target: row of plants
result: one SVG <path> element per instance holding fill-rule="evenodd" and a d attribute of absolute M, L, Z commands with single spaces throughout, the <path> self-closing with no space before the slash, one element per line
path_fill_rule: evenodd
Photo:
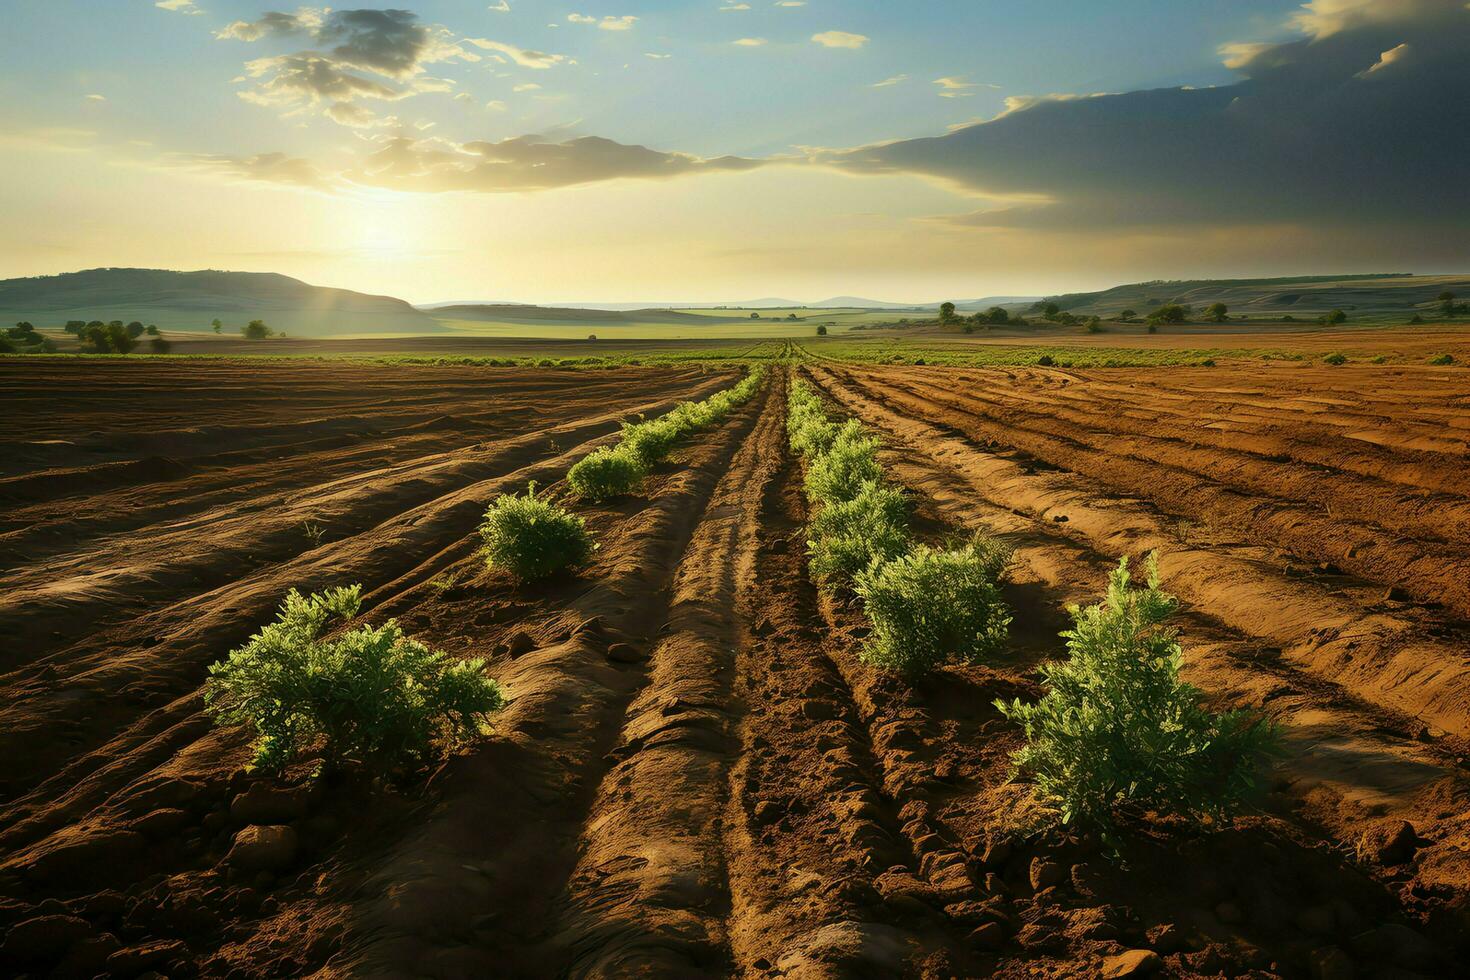
<path fill-rule="evenodd" d="M 764 375 L 764 368 L 757 366 L 737 385 L 697 402 L 684 402 L 668 413 L 656 419 L 623 424 L 621 439 L 616 446 L 599 448 L 573 466 L 568 474 L 568 482 L 576 493 L 591 500 L 598 501 L 633 492 L 643 481 L 656 463 L 663 459 L 679 441 L 696 432 L 717 424 L 754 394 Z"/>
<path fill-rule="evenodd" d="M 1161 589 L 1156 555 L 1149 555 L 1144 586 L 1134 586 L 1125 557 L 1111 574 L 1104 600 L 1088 607 L 1069 607 L 1074 626 L 1063 634 L 1068 656 L 1039 668 L 1047 693 L 1034 703 L 996 701 L 997 710 L 1020 726 L 1026 742 L 1012 757 L 1016 773 L 1031 782 L 1034 798 L 1063 824 L 1112 834 L 1121 819 L 1149 812 L 1199 821 L 1229 817 L 1255 793 L 1262 761 L 1279 752 L 1280 731 L 1255 711 L 1208 711 L 1201 691 L 1180 679 L 1184 651 L 1169 621 L 1179 603 Z M 849 588 L 862 602 L 872 629 L 861 656 L 876 667 L 913 677 L 949 662 L 993 662 L 1003 654 L 1011 614 L 1001 598 L 1000 582 L 1011 556 L 1002 545 L 981 537 L 943 550 L 912 542 L 903 492 L 884 481 L 876 440 L 854 420 L 833 421 L 812 386 L 798 379 L 792 385 L 788 426 L 791 448 L 806 461 L 805 491 L 815 510 L 809 524 L 809 566 L 824 588 Z"/>
<path fill-rule="evenodd" d="M 343 630 L 361 609 L 360 584 L 303 595 L 293 589 L 287 596 L 276 619 L 211 668 L 204 695 L 206 710 L 218 725 L 244 726 L 255 734 L 253 768 L 277 775 L 304 757 L 318 758 L 322 776 L 348 770 L 382 776 L 416 768 L 445 751 L 480 736 L 507 699 L 480 659 L 457 660 L 404 634 L 395 621 Z M 524 494 L 503 494 L 488 508 L 480 532 L 486 564 L 526 582 L 583 564 L 597 549 L 583 518 L 539 495 L 533 481 Z M 662 418 L 625 427 L 622 443 L 645 467 L 663 456 L 677 439 L 722 419 L 753 394 L 763 375 L 759 368 L 735 386 L 696 404 L 684 403 Z"/>

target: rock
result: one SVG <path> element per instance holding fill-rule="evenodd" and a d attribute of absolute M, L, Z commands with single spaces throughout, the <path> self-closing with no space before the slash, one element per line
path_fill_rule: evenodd
<path fill-rule="evenodd" d="M 100 877 L 109 880 L 127 876 L 127 863 L 146 847 L 147 840 L 142 834 L 128 829 L 91 833 L 68 840 L 41 854 L 27 871 L 30 875 L 43 880 L 58 879 L 84 879 L 95 885 Z"/>
<path fill-rule="evenodd" d="M 225 859 L 228 864 L 243 871 L 272 872 L 289 867 L 295 860 L 298 844 L 296 831 L 287 826 L 273 826 L 251 825 L 242 830 L 235 838 L 231 848 Z"/>
<path fill-rule="evenodd" d="M 1214 911 L 1220 922 L 1228 924 L 1237 924 L 1245 920 L 1241 908 L 1233 901 L 1223 901 L 1216 905 Z"/>
<path fill-rule="evenodd" d="M 532 651 L 536 648 L 536 642 L 526 631 L 517 631 L 508 638 L 505 645 L 508 656 L 514 659 Z"/>
<path fill-rule="evenodd" d="M 1355 972 L 1352 960 L 1340 949 L 1334 946 L 1329 946 L 1313 950 L 1309 955 L 1309 969 L 1313 980 L 1353 980 Z"/>
<path fill-rule="evenodd" d="M 995 951 L 1000 949 L 1004 946 L 1007 937 L 1005 927 L 994 921 L 981 924 L 969 934 L 969 941 L 976 946 L 984 950 Z"/>
<path fill-rule="evenodd" d="M 119 950 L 108 957 L 106 964 L 108 971 L 126 976 L 135 976 L 149 970 L 165 967 L 176 960 L 191 958 L 191 952 L 184 942 L 177 940 L 157 940 Z"/>
<path fill-rule="evenodd" d="M 1104 958 L 1100 975 L 1105 980 L 1145 976 L 1154 972 L 1162 966 L 1162 959 L 1155 951 L 1146 949 L 1133 949 L 1117 955 Z"/>
<path fill-rule="evenodd" d="M 1404 820 L 1389 819 L 1378 822 L 1365 831 L 1358 841 L 1357 853 L 1360 860 L 1375 862 L 1386 867 L 1405 863 L 1412 858 L 1418 842 L 1417 834 L 1411 824 Z"/>
<path fill-rule="evenodd" d="M 1039 891 L 1058 884 L 1066 879 L 1066 872 L 1062 865 L 1052 860 L 1040 857 L 1036 857 L 1032 860 L 1029 871 L 1030 882 L 1033 889 Z"/>
<path fill-rule="evenodd" d="M 265 825 L 280 824 L 301 818 L 308 810 L 312 788 L 308 786 L 290 787 L 277 786 L 267 782 L 256 782 L 232 800 L 230 807 L 231 818 L 240 823 Z"/>
<path fill-rule="evenodd" d="M 129 829 L 136 831 L 151 839 L 158 839 L 176 833 L 191 822 L 191 816 L 187 811 L 175 808 L 163 808 L 136 819 L 129 825 Z"/>
<path fill-rule="evenodd" d="M 1012 847 L 1008 841 L 1002 839 L 988 840 L 978 859 L 981 866 L 988 871 L 999 871 L 1009 859 L 1012 853 Z"/>
<path fill-rule="evenodd" d="M 1434 944 L 1417 932 L 1403 925 L 1390 923 L 1378 926 L 1354 937 L 1348 945 L 1355 955 L 1374 960 L 1389 961 L 1402 968 L 1414 970 L 1432 970 L 1437 963 L 1438 953 Z"/>
<path fill-rule="evenodd" d="M 573 632 L 574 636 L 586 633 L 596 636 L 605 634 L 606 628 L 604 619 L 600 616 L 592 616 L 578 625 Z"/>
<path fill-rule="evenodd" d="M 10 928 L 0 949 L 0 962 L 31 963 L 53 963 L 61 959 L 73 945 L 91 936 L 92 928 L 86 920 L 67 914 L 50 914 L 35 917 L 19 922 Z"/>
<path fill-rule="evenodd" d="M 801 708 L 801 714 L 803 718 L 814 721 L 829 720 L 836 717 L 838 712 L 835 705 L 826 701 L 806 701 Z"/>
<path fill-rule="evenodd" d="M 1146 933 L 1149 944 L 1153 949 L 1161 954 L 1166 955 L 1181 951 L 1185 945 L 1183 933 L 1177 926 L 1171 923 L 1165 923 L 1150 928 Z"/>
<path fill-rule="evenodd" d="M 1297 926 L 1302 932 L 1316 936 L 1325 936 L 1331 934 L 1335 927 L 1335 917 L 1331 909 L 1324 906 L 1313 906 L 1302 909 L 1297 915 L 1295 921 Z"/>
<path fill-rule="evenodd" d="M 649 658 L 647 654 L 631 644 L 623 642 L 612 643 L 608 648 L 607 653 L 608 659 L 614 662 L 628 664 L 644 662 Z"/>

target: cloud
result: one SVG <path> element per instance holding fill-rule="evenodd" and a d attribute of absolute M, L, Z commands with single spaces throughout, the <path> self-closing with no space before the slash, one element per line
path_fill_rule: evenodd
<path fill-rule="evenodd" d="M 202 14 L 204 12 L 195 6 L 195 0 L 156 0 L 155 7 L 171 11 L 192 15 Z"/>
<path fill-rule="evenodd" d="M 810 39 L 821 46 L 831 48 L 858 49 L 866 45 L 870 39 L 864 35 L 834 30 L 814 34 Z"/>
<path fill-rule="evenodd" d="M 399 190 L 430 192 L 454 191 L 496 193 L 540 191 L 619 179 L 664 179 L 700 173 L 742 171 L 761 166 L 761 161 L 732 157 L 708 159 L 687 154 L 656 151 L 643 146 L 622 144 L 600 137 L 583 137 L 556 142 L 534 134 L 497 141 L 458 144 L 436 139 L 390 138 L 345 178 L 356 183 Z"/>
<path fill-rule="evenodd" d="M 240 98 L 258 105 L 296 108 L 313 106 L 325 101 L 344 102 L 362 98 L 392 101 L 414 94 L 345 70 L 337 61 L 312 52 L 255 59 L 247 63 L 245 69 L 247 77 L 261 80 L 254 89 L 240 92 Z"/>
<path fill-rule="evenodd" d="M 544 52 L 532 49 L 524 49 L 507 43 L 478 38 L 464 38 L 465 43 L 471 44 L 482 49 L 501 53 L 520 66 L 535 69 L 548 69 L 556 65 L 570 62 L 569 58 L 563 55 Z"/>
<path fill-rule="evenodd" d="M 265 37 L 276 37 L 312 33 L 320 29 L 325 15 L 324 11 L 308 8 L 301 8 L 296 13 L 267 12 L 255 21 L 234 21 L 215 33 L 217 39 L 253 42 Z"/>
<path fill-rule="evenodd" d="M 245 157 L 203 154 L 175 154 L 164 157 L 160 162 L 161 166 L 235 180 L 289 185 L 325 191 L 333 188 L 335 182 L 307 160 L 275 152 Z"/>
<path fill-rule="evenodd" d="M 96 93 L 85 94 L 84 98 L 89 101 L 98 102 L 103 102 L 107 101 L 106 96 Z"/>
<path fill-rule="evenodd" d="M 734 3 L 719 8 L 720 11 L 728 12 L 743 11 L 747 11 L 751 9 L 749 3 Z"/>
<path fill-rule="evenodd" d="M 510 12 L 511 8 L 507 0 L 499 0 L 498 3 L 490 5 L 487 9 L 496 12 Z"/>
<path fill-rule="evenodd" d="M 763 46 L 768 43 L 766 39 L 762 38 L 755 38 L 749 37 L 736 40 L 730 43 L 736 46 L 749 47 L 754 47 Z"/>
<path fill-rule="evenodd" d="M 1470 155 L 1470 13 L 1462 1 L 1353 4 L 1321 1 L 1307 5 L 1299 24 L 1310 36 L 1275 44 L 1232 48 L 1239 80 L 1219 87 L 1158 89 L 1111 94 L 1011 99 L 1001 116 L 944 135 L 817 153 L 813 160 L 851 173 L 920 175 L 992 202 L 990 207 L 946 219 L 963 226 L 1064 229 L 1149 228 L 1190 235 L 1202 227 L 1333 228 L 1343 234 L 1411 243 L 1423 240 L 1455 244 L 1459 261 L 1470 247 L 1463 217 L 1470 205 L 1464 162 Z"/>
<path fill-rule="evenodd" d="M 630 30 L 639 17 L 627 15 L 623 16 L 604 16 L 600 21 L 597 17 L 573 13 L 566 18 L 569 23 L 589 25 L 597 25 L 601 30 L 616 31 Z"/>
<path fill-rule="evenodd" d="M 976 87 L 975 83 L 964 81 L 962 77 L 951 76 L 934 79 L 934 84 L 939 87 L 939 96 L 947 98 L 969 97 L 972 93 L 967 90 Z"/>
<path fill-rule="evenodd" d="M 806 0 L 779 0 L 773 5 L 778 7 L 791 8 L 806 6 Z"/>
<path fill-rule="evenodd" d="M 910 76 L 906 74 L 898 74 L 890 77 L 876 83 L 872 83 L 871 87 L 877 88 L 888 87 L 907 81 Z"/>
<path fill-rule="evenodd" d="M 400 124 L 396 116 L 382 117 L 362 106 L 349 102 L 338 102 L 332 104 L 326 111 L 326 115 L 334 121 L 342 125 L 354 128 L 375 128 L 394 127 Z"/>
<path fill-rule="evenodd" d="M 649 52 L 644 54 L 646 58 L 657 60 L 665 60 L 671 58 L 672 55 L 665 53 L 653 53 Z"/>
<path fill-rule="evenodd" d="M 522 92 L 538 90 L 543 87 L 537 83 L 522 83 L 513 86 L 513 91 L 518 93 Z"/>

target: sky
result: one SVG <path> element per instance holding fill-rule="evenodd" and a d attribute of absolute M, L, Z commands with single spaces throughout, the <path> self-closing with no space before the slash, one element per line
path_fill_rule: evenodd
<path fill-rule="evenodd" d="M 1470 7 L 1462 0 L 790 0 L 395 0 L 398 5 L 272 6 L 259 0 L 7 0 L 0 60 L 0 279 L 108 266 L 264 271 L 421 302 L 472 299 L 542 302 L 735 301 L 775 295 L 808 302 L 843 294 L 901 302 L 1066 292 L 1140 280 L 1350 272 L 1465 272 L 1470 261 Z"/>

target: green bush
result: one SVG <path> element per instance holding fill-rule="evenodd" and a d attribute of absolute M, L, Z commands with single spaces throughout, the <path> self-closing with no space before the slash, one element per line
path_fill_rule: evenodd
<path fill-rule="evenodd" d="M 1011 615 L 1000 594 L 999 577 L 1011 558 L 1008 550 L 991 540 L 978 538 L 961 547 L 941 551 L 922 545 L 890 562 L 874 564 L 857 576 L 854 590 L 863 601 L 872 630 L 863 650 L 863 659 L 879 668 L 916 676 L 953 660 L 972 663 L 997 653 L 1005 642 Z"/>
<path fill-rule="evenodd" d="M 647 469 L 636 453 L 623 446 L 615 448 L 602 447 L 585 457 L 571 468 L 568 474 L 569 485 L 580 495 L 598 501 L 630 493 L 638 487 L 647 474 Z"/>
<path fill-rule="evenodd" d="M 1453 364 L 1456 360 L 1451 354 L 1445 353 L 1431 359 L 1428 363 L 1432 365 L 1443 366 Z"/>
<path fill-rule="evenodd" d="M 1183 654 L 1175 632 L 1164 625 L 1178 605 L 1175 599 L 1159 590 L 1156 555 L 1147 559 L 1147 587 L 1132 589 L 1126 558 L 1111 575 L 1105 601 L 1086 608 L 1071 608 L 1075 628 L 1065 633 L 1070 658 L 1040 668 L 1050 690 L 1037 704 L 995 702 L 1000 711 L 1023 726 L 1028 744 L 1013 756 L 1018 769 L 1034 777 L 1036 797 L 1059 813 L 1062 821 L 1107 829 L 1123 811 L 1152 811 L 1194 818 L 1223 817 L 1235 811 L 1255 788 L 1259 762 L 1279 744 L 1276 728 L 1253 713 L 1238 710 L 1215 715 L 1201 706 L 1201 692 L 1178 678 Z"/>
<path fill-rule="evenodd" d="M 812 459 L 809 464 L 805 478 L 805 485 L 808 496 L 824 503 L 850 501 L 856 497 L 865 483 L 881 481 L 883 474 L 877 455 L 879 442 L 876 437 L 853 435 L 849 429 L 840 432 L 828 450 Z"/>
<path fill-rule="evenodd" d="M 484 552 L 488 566 L 506 570 L 522 581 L 539 579 L 586 561 L 597 547 L 586 530 L 584 520 L 556 505 L 535 497 L 535 485 L 533 481 L 524 495 L 508 494 L 500 496 L 487 511 L 479 532 L 484 542 Z"/>
<path fill-rule="evenodd" d="M 404 635 L 393 620 L 376 629 L 369 626 L 324 637 L 325 630 L 356 615 L 360 605 L 360 585 L 303 596 L 294 589 L 287 596 L 276 621 L 259 630 L 248 643 L 211 667 L 204 694 L 207 711 L 218 724 L 250 726 L 256 733 L 254 767 L 276 773 L 305 752 L 318 751 L 328 770 L 351 762 L 379 772 L 430 757 L 438 746 L 459 743 L 479 735 L 489 715 L 503 707 L 505 699 L 497 683 L 484 675 L 482 660 L 456 661 Z"/>
<path fill-rule="evenodd" d="M 869 481 L 852 500 L 825 504 L 809 524 L 810 571 L 814 576 L 845 585 L 876 560 L 888 561 L 906 552 L 912 544 L 906 528 L 907 506 L 901 491 Z"/>
<path fill-rule="evenodd" d="M 1323 361 L 1327 364 L 1335 366 L 1341 365 L 1347 362 L 1348 358 L 1343 354 L 1339 352 L 1333 352 L 1323 357 Z"/>

